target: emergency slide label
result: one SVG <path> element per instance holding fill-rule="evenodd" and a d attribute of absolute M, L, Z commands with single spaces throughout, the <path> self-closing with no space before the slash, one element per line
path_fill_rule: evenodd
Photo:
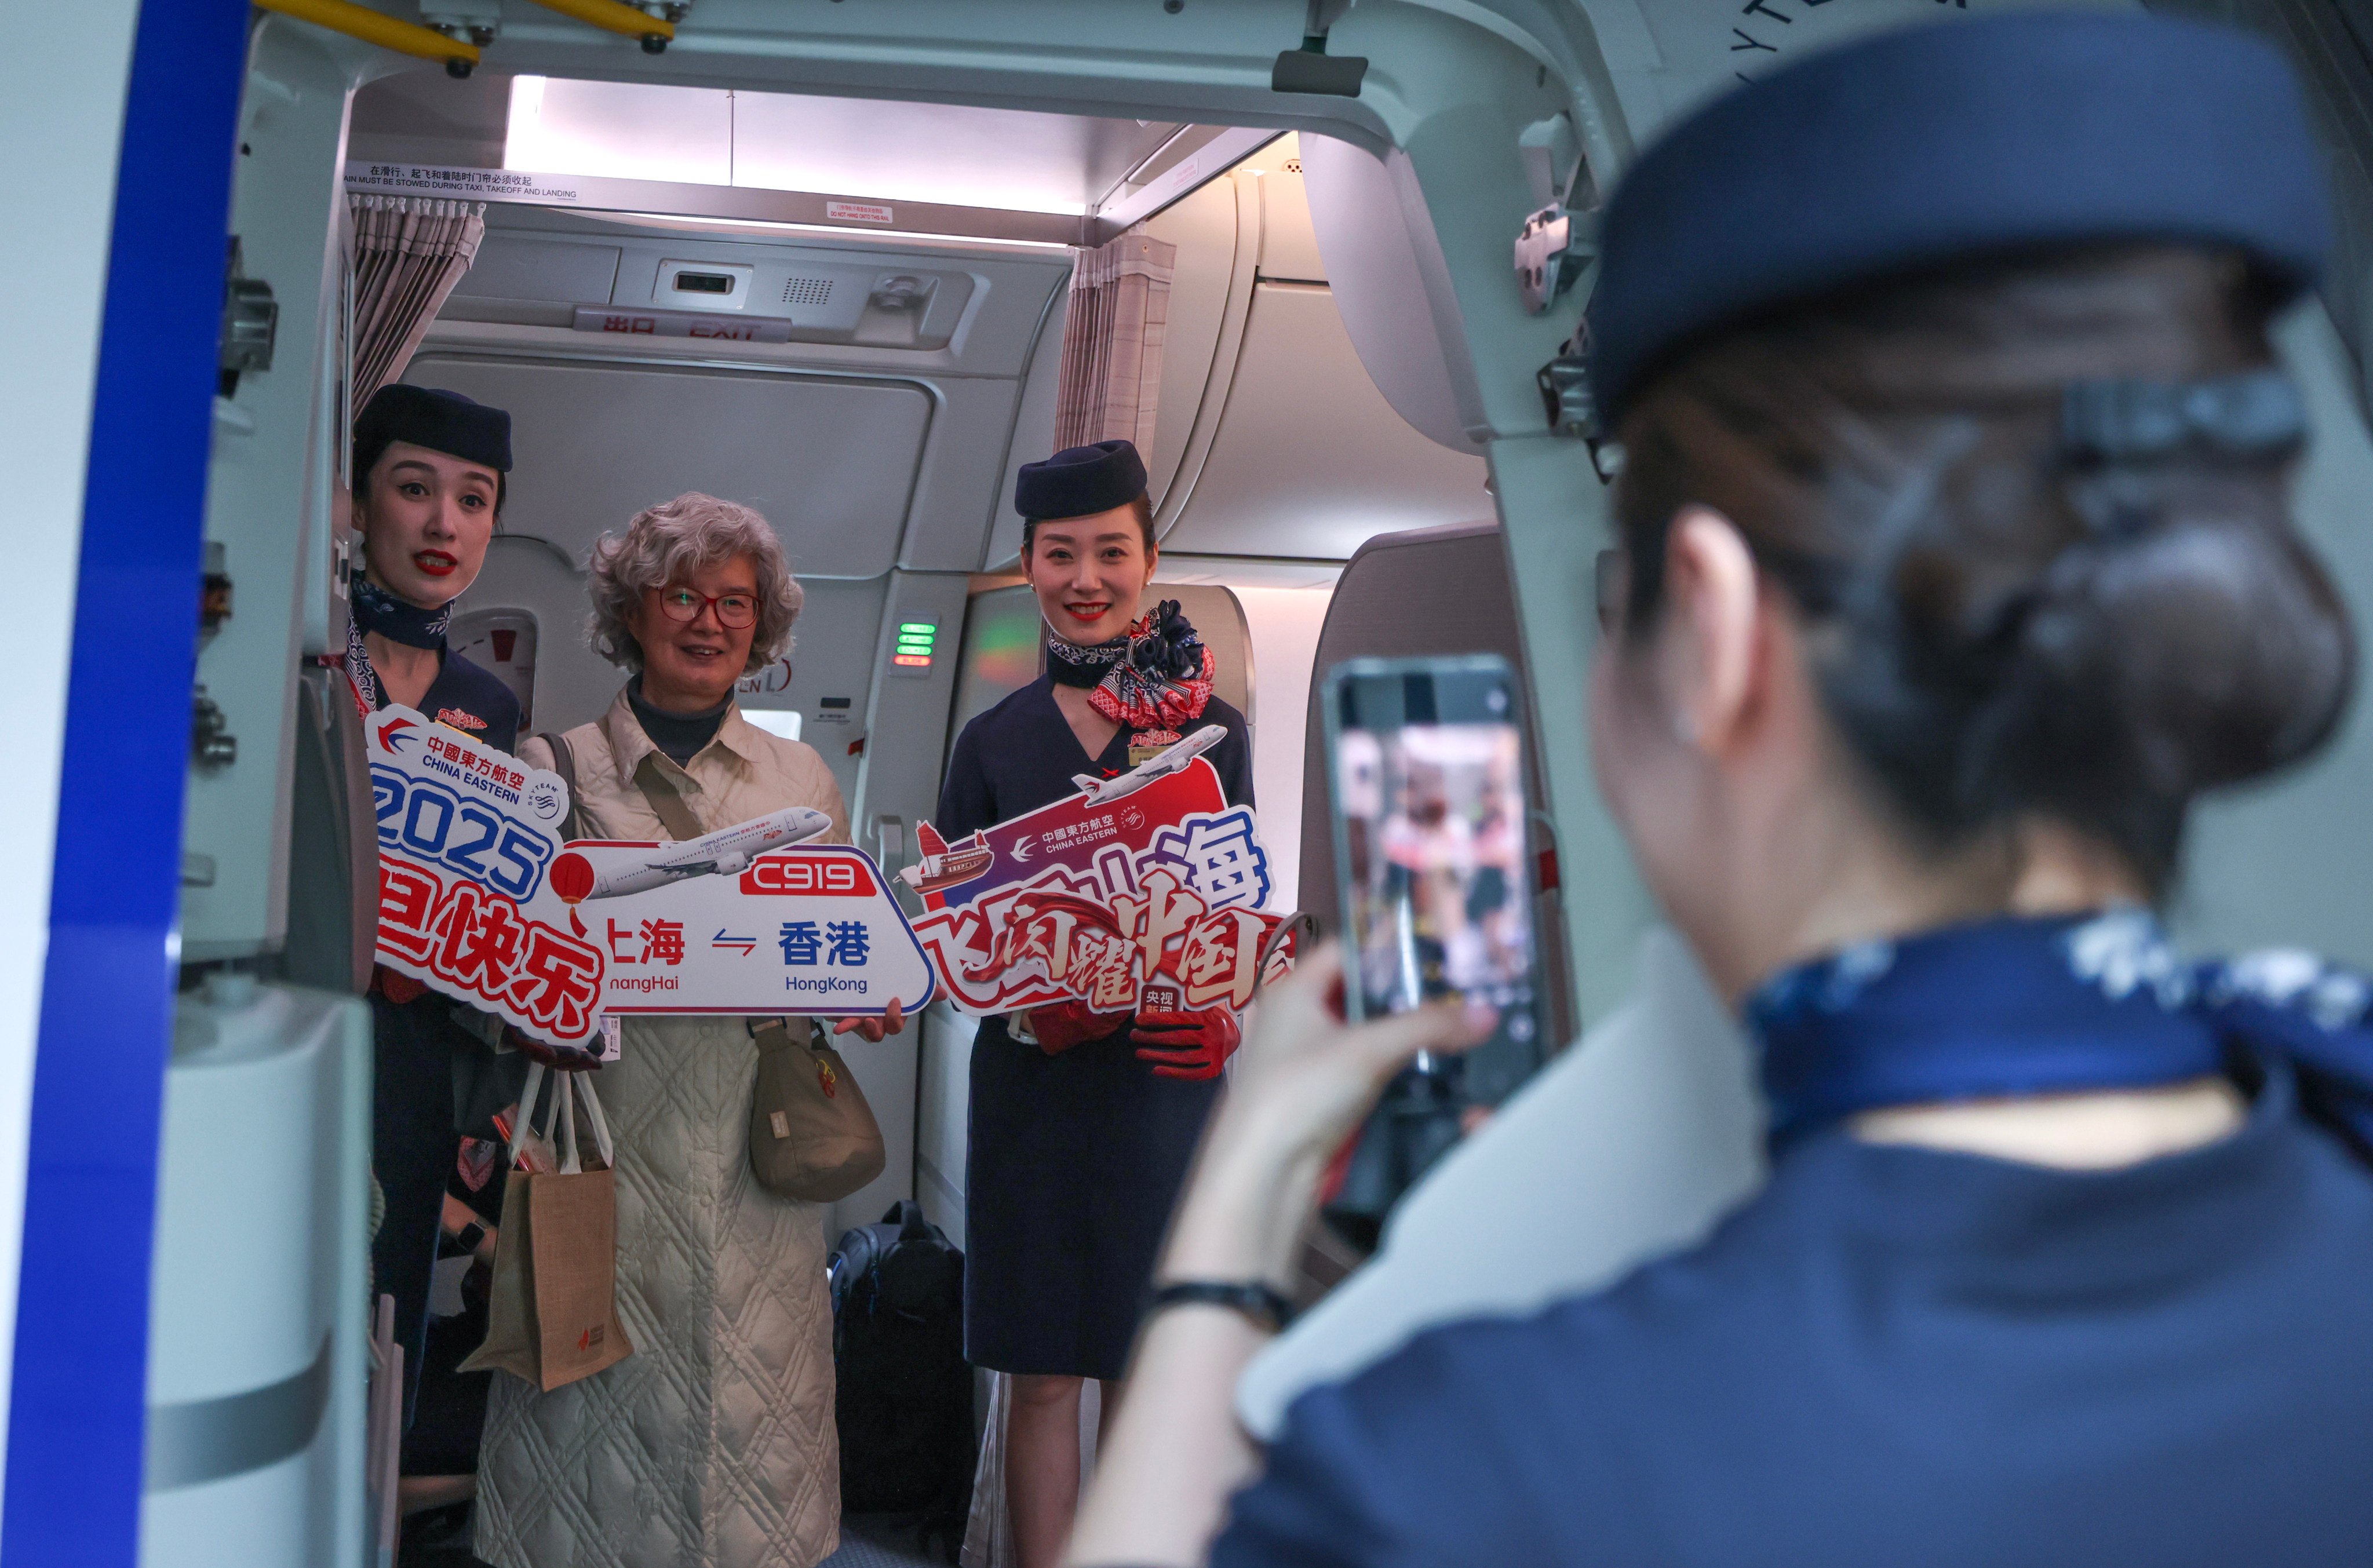
<path fill-rule="evenodd" d="M 560 778 L 397 705 L 365 718 L 380 852 L 380 963 L 552 1042 L 581 1046 L 600 1031 L 602 1013 L 880 1015 L 894 999 L 910 1012 L 930 1000 L 934 976 L 917 938 L 871 860 L 856 848 L 809 842 L 830 826 L 824 813 L 795 806 L 683 843 L 560 841 L 570 802 Z"/>

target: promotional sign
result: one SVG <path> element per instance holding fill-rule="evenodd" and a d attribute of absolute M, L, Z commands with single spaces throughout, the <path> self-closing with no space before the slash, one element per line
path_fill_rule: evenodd
<path fill-rule="evenodd" d="M 570 802 L 562 779 L 398 705 L 370 713 L 365 722 L 380 848 L 379 962 L 552 1042 L 580 1046 L 601 1030 L 601 1016 L 664 1013 L 880 1015 L 894 1000 L 911 1012 L 933 995 L 932 969 L 872 860 L 856 848 L 801 842 L 829 828 L 824 813 L 793 807 L 686 842 L 560 841 Z"/>
<path fill-rule="evenodd" d="M 1079 997 L 1102 1012 L 1149 1005 L 1158 1011 L 1245 1005 L 1252 993 L 1265 942 L 1283 917 L 1263 912 L 1272 883 L 1250 807 L 1228 807 L 1199 732 L 1116 779 L 1082 779 L 1080 793 L 950 844 L 927 823 L 918 832 L 924 858 L 901 874 L 922 894 L 927 912 L 914 926 L 947 995 L 961 1012 L 984 1016 Z"/>

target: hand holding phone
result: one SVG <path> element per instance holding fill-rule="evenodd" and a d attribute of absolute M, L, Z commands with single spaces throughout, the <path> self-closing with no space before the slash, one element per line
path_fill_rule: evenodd
<path fill-rule="evenodd" d="M 1487 655 L 1347 661 L 1327 674 L 1324 695 L 1338 896 L 1346 954 L 1346 1013 L 1354 1021 L 1402 1012 L 1450 996 L 1490 1005 L 1499 1018 L 1491 1037 L 1458 1058 L 1422 1053 L 1387 1086 L 1376 1110 L 1332 1172 L 1326 1215 L 1353 1243 L 1371 1247 L 1392 1204 L 1461 1136 L 1475 1109 L 1502 1103 L 1540 1065 L 1542 994 L 1534 935 L 1519 683 L 1504 660 Z"/>

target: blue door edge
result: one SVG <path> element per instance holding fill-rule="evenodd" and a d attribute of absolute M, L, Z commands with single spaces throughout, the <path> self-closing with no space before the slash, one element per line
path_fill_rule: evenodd
<path fill-rule="evenodd" d="M 162 1093 L 178 959 L 176 929 L 204 519 L 231 181 L 250 12 L 247 0 L 143 0 L 133 38 L 98 357 L 69 656 L 49 925 L 32 1077 L 0 1559 L 9 1568 L 131 1568 L 138 1556 L 150 1274 Z"/>

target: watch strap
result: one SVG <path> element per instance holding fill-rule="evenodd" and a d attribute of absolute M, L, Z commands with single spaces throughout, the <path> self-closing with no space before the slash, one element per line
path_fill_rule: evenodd
<path fill-rule="evenodd" d="M 1178 1281 L 1157 1286 L 1150 1294 L 1148 1314 L 1178 1305 L 1208 1305 L 1234 1311 L 1271 1332 L 1282 1331 L 1295 1317 L 1294 1306 L 1282 1292 L 1262 1281 Z"/>

